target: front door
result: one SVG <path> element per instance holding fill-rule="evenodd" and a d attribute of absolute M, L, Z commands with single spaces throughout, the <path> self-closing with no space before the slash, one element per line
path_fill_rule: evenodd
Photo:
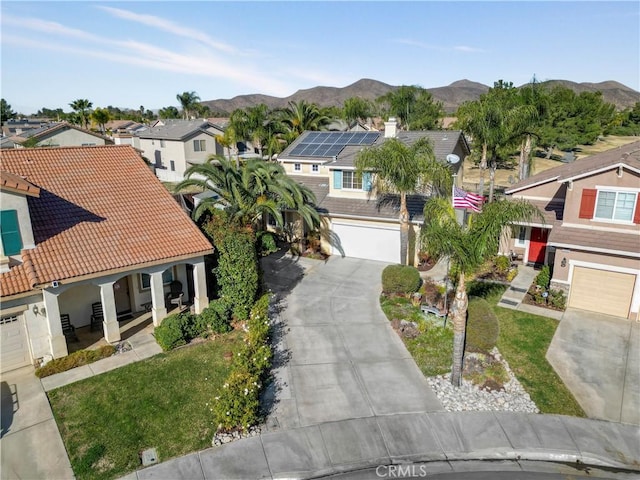
<path fill-rule="evenodd" d="M 536 264 L 544 264 L 546 247 L 549 231 L 550 230 L 534 227 L 531 228 L 528 262 Z"/>
<path fill-rule="evenodd" d="M 131 312 L 131 305 L 129 293 L 129 286 L 128 277 L 124 277 L 115 282 L 113 287 L 114 291 L 114 295 L 116 308 L 116 311 L 119 316 Z"/>

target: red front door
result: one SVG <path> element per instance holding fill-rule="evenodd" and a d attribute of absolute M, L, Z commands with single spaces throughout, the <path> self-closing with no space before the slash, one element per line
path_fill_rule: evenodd
<path fill-rule="evenodd" d="M 531 231 L 529 249 L 528 261 L 537 264 L 543 264 L 545 259 L 545 253 L 549 230 L 535 227 L 531 227 Z"/>

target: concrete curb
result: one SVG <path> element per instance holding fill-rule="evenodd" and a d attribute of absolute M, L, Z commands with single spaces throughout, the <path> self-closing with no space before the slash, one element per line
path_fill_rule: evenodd
<path fill-rule="evenodd" d="M 433 465 L 451 462 L 544 462 L 544 469 L 562 471 L 569 463 L 585 468 L 606 469 L 626 473 L 640 472 L 640 430 L 637 426 L 555 415 L 515 414 L 503 412 L 478 412 L 448 413 L 406 414 L 360 418 L 271 432 L 175 459 L 133 473 L 123 478 L 130 480 L 166 478 L 312 478 L 374 468 L 381 465 L 398 465 L 428 463 Z M 184 477 L 185 472 L 200 472 L 195 476 Z"/>

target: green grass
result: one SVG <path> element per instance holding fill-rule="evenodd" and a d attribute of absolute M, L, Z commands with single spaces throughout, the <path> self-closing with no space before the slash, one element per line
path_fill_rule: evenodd
<path fill-rule="evenodd" d="M 468 295 L 486 298 L 499 319 L 500 331 L 497 347 L 518 379 L 542 413 L 584 417 L 585 413 L 548 362 L 545 356 L 558 324 L 556 320 L 519 311 L 498 307 L 497 303 L 506 288 L 504 285 L 484 282 L 469 282 L 468 287 Z M 405 298 L 380 296 L 381 307 L 389 320 L 402 319 L 417 322 L 422 333 L 417 338 L 403 339 L 408 350 L 425 376 L 434 376 L 449 372 L 451 368 L 453 341 L 453 333 L 451 329 L 438 326 L 435 322 L 425 321 L 419 309 L 411 304 L 410 300 Z"/>
<path fill-rule="evenodd" d="M 506 287 L 502 285 L 477 282 L 470 282 L 468 289 L 469 294 L 483 297 L 490 303 L 500 323 L 500 331 L 497 346 L 519 381 L 529 394 L 542 413 L 551 414 L 561 414 L 582 417 L 587 416 L 546 359 L 546 354 L 558 324 L 558 320 L 496 306 Z"/>
<path fill-rule="evenodd" d="M 225 352 L 235 351 L 241 343 L 240 335 L 233 332 L 214 340 L 162 354 L 49 392 L 49 399 L 75 474 L 78 479 L 109 479 L 119 477 L 140 467 L 139 451 L 155 447 L 161 461 L 210 446 L 215 429 L 212 421 L 211 402 L 230 371 L 230 362 L 222 357 Z"/>
<path fill-rule="evenodd" d="M 443 323 L 441 319 L 431 322 L 427 321 L 418 307 L 413 306 L 410 299 L 402 297 L 387 297 L 383 295 L 380 298 L 382 309 L 389 320 L 398 319 L 416 322 L 419 326 L 420 335 L 414 338 L 402 338 L 405 345 L 424 375 L 428 377 L 439 375 L 450 371 L 453 346 L 453 333 L 451 328 L 439 326 Z"/>

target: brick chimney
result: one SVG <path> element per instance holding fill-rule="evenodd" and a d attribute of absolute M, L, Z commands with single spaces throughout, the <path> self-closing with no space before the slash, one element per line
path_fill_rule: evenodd
<path fill-rule="evenodd" d="M 397 127 L 397 122 L 395 117 L 390 117 L 388 122 L 384 122 L 385 128 L 385 138 L 394 138 L 396 137 Z"/>

